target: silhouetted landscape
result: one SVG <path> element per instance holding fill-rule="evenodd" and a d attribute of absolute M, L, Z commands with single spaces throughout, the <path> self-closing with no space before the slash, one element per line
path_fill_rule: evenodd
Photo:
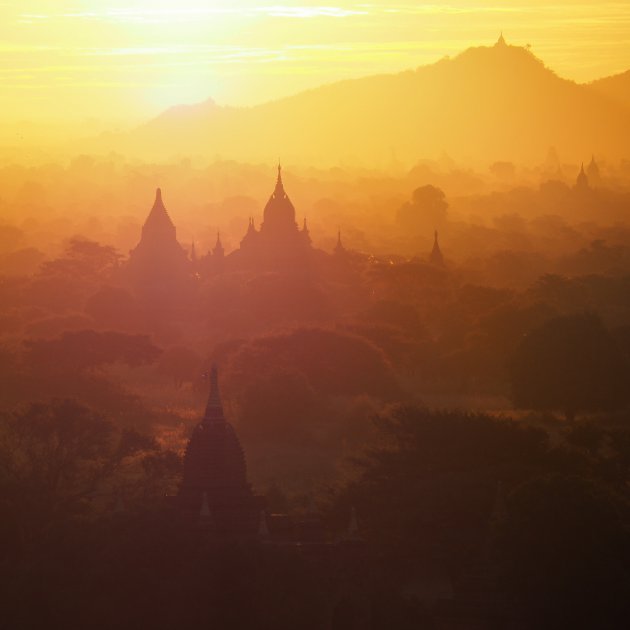
<path fill-rule="evenodd" d="M 583 84 L 559 77 L 526 47 L 512 45 L 500 40 L 417 69 L 335 82 L 250 107 L 181 105 L 128 129 L 77 129 L 75 139 L 36 141 L 0 136 L 0 553 L 2 628 L 20 628 L 529 629 L 626 628 L 630 616 L 630 71 Z"/>

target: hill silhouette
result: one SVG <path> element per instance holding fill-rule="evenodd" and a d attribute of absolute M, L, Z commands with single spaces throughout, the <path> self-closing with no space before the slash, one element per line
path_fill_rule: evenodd
<path fill-rule="evenodd" d="M 612 99 L 625 106 L 630 108 L 630 69 L 628 71 L 593 81 L 590 86 L 599 93 Z"/>
<path fill-rule="evenodd" d="M 595 153 L 613 158 L 622 156 L 630 138 L 630 107 L 627 100 L 610 98 L 603 85 L 581 85 L 558 76 L 526 48 L 507 45 L 502 38 L 494 46 L 470 48 L 457 56 L 397 74 L 379 75 L 334 83 L 250 108 L 221 107 L 211 101 L 195 106 L 173 108 L 125 137 L 123 148 L 161 154 L 193 154 L 218 155 L 227 159 L 266 159 L 279 154 L 285 159 L 318 164 L 335 164 L 341 161 L 369 165 L 387 164 L 394 152 L 397 158 L 410 163 L 422 157 L 446 153 L 460 159 L 487 161 L 501 159 L 541 162 L 550 145 L 575 159 Z"/>

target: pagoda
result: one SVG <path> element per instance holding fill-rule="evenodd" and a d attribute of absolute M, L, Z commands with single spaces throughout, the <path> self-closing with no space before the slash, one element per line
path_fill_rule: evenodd
<path fill-rule="evenodd" d="M 132 250 L 126 268 L 126 273 L 138 293 L 156 297 L 163 296 L 169 299 L 180 294 L 190 280 L 194 265 L 189 259 L 187 253 L 177 240 L 175 227 L 164 205 L 160 188 L 158 188 L 153 206 L 143 226 L 140 240 L 137 246 Z"/>
<path fill-rule="evenodd" d="M 185 452 L 183 478 L 177 498 L 177 504 L 180 514 L 185 520 L 208 530 L 213 537 L 221 539 L 253 539 L 257 537 L 260 526 L 260 516 L 264 506 L 264 498 L 254 494 L 247 480 L 246 463 L 244 452 L 234 428 L 225 418 L 219 390 L 217 367 L 213 366 L 210 373 L 210 392 L 204 416 L 194 429 Z"/>
<path fill-rule="evenodd" d="M 282 177 L 282 168 L 278 164 L 277 177 L 275 187 L 263 210 L 263 222 L 257 230 L 252 218 L 249 222 L 247 232 L 241 242 L 239 249 L 230 255 L 231 263 L 243 267 L 253 267 L 260 269 L 284 270 L 302 267 L 313 252 L 309 230 L 305 219 L 301 229 L 296 222 L 296 210 L 285 190 Z"/>

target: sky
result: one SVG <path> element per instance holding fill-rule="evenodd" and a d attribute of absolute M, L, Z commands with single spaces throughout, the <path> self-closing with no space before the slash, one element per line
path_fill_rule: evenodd
<path fill-rule="evenodd" d="M 630 2 L 516 0 L 512 1 L 456 0 L 449 2 L 388 2 L 362 3 L 345 0 L 328 0 L 305 2 L 245 0 L 0 0 L 0 122 L 89 120 L 132 122 L 144 120 L 175 104 L 200 102 L 212 97 L 219 105 L 252 105 L 340 79 L 414 68 L 478 45 L 492 45 L 502 30 L 509 44 L 531 45 L 533 52 L 560 75 L 582 82 L 630 69 Z"/>

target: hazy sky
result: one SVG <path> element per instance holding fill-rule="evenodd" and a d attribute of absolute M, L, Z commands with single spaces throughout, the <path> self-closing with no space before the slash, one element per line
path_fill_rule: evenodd
<path fill-rule="evenodd" d="M 104 119 L 142 119 L 172 104 L 196 102 L 211 97 L 221 104 L 249 105 L 338 79 L 413 68 L 459 52 L 472 45 L 490 45 L 502 29 L 509 44 L 532 44 L 532 50 L 560 75 L 582 81 L 630 69 L 630 1 L 620 2 L 516 0 L 512 1 L 456 0 L 449 2 L 387 2 L 361 3 L 342 0 L 273 3 L 255 0 L 0 0 L 0 114 L 5 121 L 18 118 L 58 119 L 98 117 Z"/>

